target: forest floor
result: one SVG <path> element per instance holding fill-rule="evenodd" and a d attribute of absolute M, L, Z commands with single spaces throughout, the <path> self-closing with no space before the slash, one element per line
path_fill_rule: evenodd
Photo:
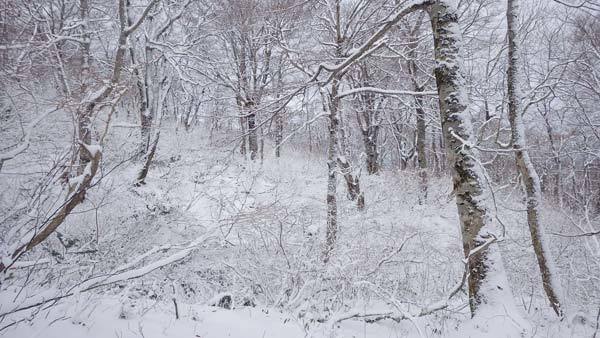
<path fill-rule="evenodd" d="M 465 292 L 460 292 L 448 302 L 446 309 L 418 318 L 418 311 L 444 300 L 450 290 L 460 281 L 463 273 L 462 252 L 457 215 L 448 177 L 430 177 L 427 200 L 419 204 L 417 175 L 412 171 L 387 170 L 376 176 L 361 175 L 361 187 L 365 193 L 367 209 L 360 211 L 346 197 L 343 182 L 338 185 L 339 233 L 335 254 L 327 266 L 322 265 L 320 255 L 325 225 L 326 165 L 323 154 L 306 154 L 286 147 L 280 160 L 267 151 L 265 161 L 248 162 L 231 152 L 231 143 L 181 132 L 161 140 L 157 159 L 144 186 L 134 187 L 132 183 L 140 163 L 128 161 L 122 146 L 127 140 L 115 137 L 105 151 L 103 182 L 91 191 L 86 202 L 59 230 L 63 239 L 54 238 L 26 258 L 30 261 L 52 259 L 34 269 L 13 269 L 14 283 L 3 283 L 0 295 L 0 314 L 37 300 L 60 296 L 91 279 L 120 273 L 119 266 L 145 272 L 138 279 L 122 280 L 31 309 L 7 315 L 0 322 L 0 335 L 7 337 L 322 337 L 459 337 L 478 336 L 505 337 L 515 329 L 537 337 L 591 337 L 597 329 L 595 299 L 586 299 L 586 292 L 598 281 L 597 271 L 575 271 L 571 262 L 581 254 L 581 245 L 564 238 L 552 242 L 567 295 L 568 317 L 560 323 L 545 303 L 520 201 L 514 186 L 498 191 L 496 203 L 498 217 L 506 227 L 506 236 L 501 245 L 519 313 L 508 313 L 505 319 L 470 323 Z M 547 206 L 548 231 L 561 232 L 566 225 L 565 214 Z M 363 318 L 375 319 L 377 314 L 400 314 L 416 317 L 397 322 L 386 318 L 368 324 Z M 190 253 L 170 262 L 171 254 L 184 251 L 188 242 L 208 234 Z M 232 309 L 210 306 L 224 294 L 232 296 Z M 150 270 L 151 263 L 171 262 Z"/>

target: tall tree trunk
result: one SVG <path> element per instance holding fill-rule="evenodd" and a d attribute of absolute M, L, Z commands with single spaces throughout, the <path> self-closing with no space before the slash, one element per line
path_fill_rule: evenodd
<path fill-rule="evenodd" d="M 245 106 L 246 108 L 246 118 L 248 130 L 248 149 L 250 153 L 250 159 L 255 160 L 258 153 L 258 140 L 256 124 L 256 113 L 254 109 L 254 105 L 253 102 L 247 102 Z"/>
<path fill-rule="evenodd" d="M 339 120 L 337 115 L 340 100 L 337 95 L 339 82 L 338 79 L 333 79 L 331 87 L 331 91 L 329 94 L 329 122 L 328 129 L 329 133 L 327 163 L 328 169 L 327 192 L 326 198 L 327 214 L 326 219 L 327 223 L 325 245 L 323 253 L 323 260 L 326 264 L 330 258 L 336 242 L 337 234 L 337 202 L 336 198 L 337 190 L 337 168 L 336 161 L 338 157 L 337 150 L 337 136 Z"/>
<path fill-rule="evenodd" d="M 132 41 L 129 50 L 130 56 L 133 67 L 133 74 L 136 80 L 136 85 L 139 98 L 139 105 L 140 135 L 140 139 L 138 147 L 138 155 L 141 157 L 148 153 L 150 143 L 152 123 L 152 116 L 150 109 L 147 87 L 146 77 L 140 73 L 140 63 L 136 56 L 134 43 Z M 133 23 L 131 5 L 130 1 L 126 0 L 127 12 L 127 22 L 130 27 Z M 147 67 L 143 68 L 147 71 Z"/>
<path fill-rule="evenodd" d="M 80 0 L 80 15 L 82 36 L 81 40 L 82 40 L 81 46 L 82 48 L 81 73 L 80 94 L 82 99 L 88 89 L 90 81 L 90 47 L 91 43 L 90 39 L 89 22 L 89 0 Z"/>
<path fill-rule="evenodd" d="M 379 152 L 378 148 L 379 124 L 379 110 L 375 103 L 375 94 L 370 92 L 358 93 L 357 117 L 357 121 L 360 127 L 365 150 L 367 171 L 369 175 L 376 174 L 379 172 Z M 359 65 L 360 70 L 358 75 L 359 79 L 357 87 L 370 87 L 371 85 L 367 64 L 364 62 Z"/>
<path fill-rule="evenodd" d="M 242 108 L 241 114 L 239 118 L 240 127 L 241 131 L 240 154 L 246 159 L 247 149 L 247 144 L 246 140 L 247 138 L 246 117 L 243 109 Z"/>
<path fill-rule="evenodd" d="M 559 285 L 550 253 L 540 219 L 540 207 L 542 200 L 540 179 L 531 161 L 527 148 L 525 128 L 522 118 L 522 113 L 520 105 L 520 92 L 518 70 L 519 61 L 518 28 L 519 0 L 507 0 L 507 4 L 508 52 L 507 84 L 509 119 L 511 127 L 511 138 L 512 146 L 515 152 L 517 169 L 521 175 L 527 198 L 527 217 L 532 243 L 542 278 L 543 288 L 552 307 L 558 316 L 563 317 L 563 312 L 559 298 Z"/>
<path fill-rule="evenodd" d="M 420 186 L 419 203 L 423 203 L 427 198 L 427 188 L 428 184 L 427 175 L 426 141 L 426 129 L 425 112 L 423 108 L 423 100 L 421 96 L 415 96 L 416 110 L 416 118 L 417 134 L 416 147 L 417 159 L 419 170 Z M 419 92 L 423 91 L 422 87 L 415 86 L 415 91 Z"/>
<path fill-rule="evenodd" d="M 505 308 L 509 311 L 516 309 L 506 276 L 504 267 L 494 232 L 496 228 L 490 215 L 490 208 L 486 202 L 490 197 L 483 170 L 480 166 L 476 150 L 472 148 L 474 132 L 472 127 L 468 110 L 468 98 L 466 85 L 462 72 L 462 62 L 459 48 L 462 38 L 456 9 L 451 7 L 447 1 L 437 0 L 428 8 L 433 30 L 436 66 L 434 70 L 438 93 L 440 113 L 448 162 L 452 172 L 454 189 L 461 226 L 464 253 L 467 261 L 468 275 L 469 304 L 473 316 L 482 313 L 486 315 L 504 314 Z"/>
<path fill-rule="evenodd" d="M 546 126 L 546 130 L 552 153 L 552 159 L 555 165 L 553 194 L 561 209 L 564 205 L 563 193 L 562 170 L 562 162 L 559 149 L 560 145 L 557 145 L 554 136 L 554 132 L 549 120 L 545 114 L 544 119 Z"/>
<path fill-rule="evenodd" d="M 283 115 L 285 112 L 285 107 L 283 109 L 277 112 L 274 118 L 275 120 L 275 155 L 278 159 L 281 154 L 281 150 L 283 138 L 283 130 L 284 126 Z M 282 66 L 280 65 L 278 69 L 277 84 L 277 91 L 276 98 L 279 99 L 282 91 L 283 85 L 283 77 Z"/>
<path fill-rule="evenodd" d="M 276 113 L 275 118 L 275 154 L 277 158 L 279 158 L 281 154 L 281 149 L 283 138 L 283 111 L 280 111 Z"/>
<path fill-rule="evenodd" d="M 372 175 L 379 173 L 380 168 L 379 163 L 379 151 L 377 147 L 378 131 L 378 126 L 371 126 L 367 130 L 363 136 L 363 140 L 365 147 L 366 158 L 367 170 L 368 174 Z"/>
<path fill-rule="evenodd" d="M 417 162 L 419 170 L 418 172 L 420 180 L 419 194 L 418 199 L 420 204 L 424 202 L 427 198 L 427 187 L 428 183 L 427 179 L 426 136 L 426 128 L 425 111 L 423 105 L 423 97 L 420 95 L 414 95 L 415 102 L 416 124 L 416 146 Z M 420 15 L 414 27 L 411 32 L 411 39 L 415 39 L 409 43 L 409 53 L 408 70 L 412 80 L 413 90 L 418 93 L 423 92 L 424 88 L 419 82 L 418 75 L 418 67 L 415 60 L 417 59 L 418 38 L 423 20 L 423 15 Z"/>
<path fill-rule="evenodd" d="M 340 148 L 338 153 L 337 162 L 341 172 L 346 182 L 347 190 L 349 199 L 357 202 L 357 208 L 360 210 L 364 209 L 364 195 L 361 191 L 359 178 L 355 175 L 353 175 L 352 167 L 349 161 L 350 154 L 348 149 L 346 131 L 344 121 L 339 114 L 338 117 L 338 121 L 339 135 L 338 139 Z M 338 106 L 339 108 L 339 101 Z"/>
<path fill-rule="evenodd" d="M 81 28 L 82 32 L 81 55 L 81 63 L 80 98 L 83 102 L 87 93 L 90 81 L 90 34 L 88 25 L 89 23 L 89 4 L 88 0 L 80 0 L 80 19 L 82 23 Z M 91 116 L 94 106 L 88 109 L 88 105 L 82 105 L 77 112 L 77 128 L 78 132 L 77 142 L 87 144 L 91 144 L 92 133 L 91 126 Z M 91 159 L 88 152 L 80 145 L 79 150 L 79 165 L 77 168 L 77 175 L 81 175 L 84 169 Z"/>

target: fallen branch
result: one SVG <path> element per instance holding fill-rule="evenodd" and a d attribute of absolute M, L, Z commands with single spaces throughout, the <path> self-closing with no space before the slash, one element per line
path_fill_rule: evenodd
<path fill-rule="evenodd" d="M 397 90 L 393 90 L 371 87 L 361 87 L 359 88 L 355 88 L 342 92 L 337 95 L 338 98 L 343 98 L 343 97 L 366 92 L 374 93 L 383 95 L 394 96 L 399 96 L 403 95 L 410 96 L 433 96 L 437 95 L 437 91 L 419 91 Z"/>
<path fill-rule="evenodd" d="M 566 234 L 556 233 L 552 232 L 551 234 L 553 235 L 570 238 L 584 237 L 588 237 L 598 235 L 600 235 L 600 230 L 597 231 L 587 232 L 579 234 Z"/>
<path fill-rule="evenodd" d="M 213 236 L 214 230 L 213 230 L 182 247 L 184 248 L 166 257 L 139 268 L 123 271 L 139 262 L 154 253 L 168 249 L 177 246 L 164 246 L 153 249 L 137 257 L 132 261 L 113 270 L 113 272 L 107 275 L 94 277 L 87 280 L 73 287 L 65 294 L 41 300 L 34 300 L 29 303 L 24 303 L 13 309 L 0 314 L 0 320 L 10 314 L 26 310 L 63 299 L 80 293 L 89 291 L 107 285 L 123 281 L 141 277 L 153 271 L 178 261 L 188 256 L 195 249 Z"/>

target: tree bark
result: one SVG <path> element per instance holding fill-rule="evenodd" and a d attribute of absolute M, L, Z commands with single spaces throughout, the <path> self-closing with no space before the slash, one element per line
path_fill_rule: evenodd
<path fill-rule="evenodd" d="M 350 153 L 348 149 L 345 122 L 338 114 L 338 127 L 339 131 L 338 140 L 340 149 L 338 151 L 337 163 L 341 173 L 346 181 L 347 190 L 349 199 L 357 202 L 357 208 L 360 210 L 364 209 L 364 196 L 360 188 L 360 179 L 355 175 L 353 173 L 352 167 L 349 161 Z"/>
<path fill-rule="evenodd" d="M 82 144 L 91 144 L 92 137 L 91 118 L 95 105 L 95 104 L 81 105 L 77 112 L 77 127 L 78 133 L 77 142 L 80 144 L 79 148 L 79 159 L 77 169 L 77 174 L 78 176 L 82 174 L 84 169 L 91 160 L 89 153 L 80 145 Z"/>
<path fill-rule="evenodd" d="M 81 61 L 80 96 L 80 100 L 84 100 L 88 90 L 90 73 L 90 36 L 88 24 L 89 24 L 89 4 L 88 0 L 80 0 L 79 4 L 82 35 L 81 52 Z M 91 115 L 93 110 L 93 106 L 88 109 L 88 106 L 80 106 L 77 112 L 77 138 L 76 142 L 80 144 L 91 144 Z M 79 161 L 77 169 L 77 175 L 81 175 L 84 169 L 91 159 L 88 152 L 80 146 L 79 151 Z"/>
<path fill-rule="evenodd" d="M 518 71 L 519 62 L 518 27 L 519 0 L 507 0 L 507 4 L 508 52 L 507 84 L 509 119 L 511 127 L 511 142 L 515 153 L 517 169 L 521 175 L 527 198 L 527 219 L 533 246 L 542 278 L 543 288 L 552 308 L 559 317 L 564 316 L 559 297 L 559 288 L 557 277 L 553 267 L 551 255 L 540 219 L 540 207 L 542 200 L 540 179 L 528 154 L 525 130 L 520 103 L 520 91 Z"/>
<path fill-rule="evenodd" d="M 133 74 L 136 80 L 136 86 L 140 102 L 138 106 L 140 123 L 140 142 L 138 148 L 138 153 L 140 157 L 147 153 L 149 149 L 151 133 L 150 133 L 152 125 L 152 113 L 151 115 L 147 88 L 147 84 L 139 69 L 139 61 L 136 57 L 134 45 L 132 41 L 129 50 L 130 56 L 133 67 Z M 127 22 L 130 27 L 133 22 L 131 15 L 131 4 L 129 0 L 126 1 L 127 10 Z"/>
<path fill-rule="evenodd" d="M 258 140 L 256 124 L 256 113 L 254 110 L 254 106 L 253 102 L 249 102 L 245 104 L 246 110 L 246 118 L 248 130 L 248 148 L 250 155 L 250 160 L 255 160 L 258 152 Z"/>
<path fill-rule="evenodd" d="M 275 120 L 275 155 L 278 159 L 281 155 L 281 150 L 283 139 L 283 131 L 284 125 L 283 116 L 285 112 L 285 108 L 277 112 L 274 118 Z M 277 99 L 280 99 L 280 94 L 282 90 L 283 84 L 283 73 L 280 65 L 278 70 L 277 95 Z"/>
<path fill-rule="evenodd" d="M 138 175 L 135 185 L 137 186 L 145 184 L 145 179 L 149 171 L 150 166 L 153 159 L 155 155 L 158 143 L 160 136 L 160 131 L 157 131 L 153 140 L 145 156 L 144 164 Z"/>
<path fill-rule="evenodd" d="M 417 158 L 419 181 L 419 204 L 423 203 L 427 198 L 427 187 L 428 183 L 427 176 L 427 171 L 426 136 L 426 126 L 425 111 L 423 105 L 423 97 L 420 95 L 414 95 L 415 102 L 416 124 L 416 146 L 415 144 Z M 416 40 L 409 42 L 409 53 L 408 70 L 411 77 L 414 92 L 420 93 L 424 91 L 423 85 L 419 84 L 418 73 L 418 67 L 415 60 L 417 59 L 418 37 L 423 20 L 423 16 L 419 16 L 418 20 L 411 32 L 411 38 Z"/>
<path fill-rule="evenodd" d="M 468 100 L 466 84 L 462 72 L 462 63 L 459 47 L 463 41 L 456 11 L 446 1 L 437 0 L 430 6 L 429 11 L 434 39 L 436 65 L 434 70 L 438 94 L 440 113 L 448 163 L 451 168 L 456 202 L 460 220 L 464 254 L 467 260 L 469 301 L 472 316 L 482 313 L 489 315 L 504 313 L 506 307 L 511 312 L 515 307 L 498 246 L 495 242 L 495 227 L 490 214 L 490 208 L 487 202 L 490 198 L 483 171 L 478 160 L 478 153 L 472 147 L 474 134 L 468 110 Z"/>
<path fill-rule="evenodd" d="M 247 135 L 246 120 L 247 120 L 244 114 L 244 110 L 242 109 L 241 115 L 239 118 L 240 127 L 241 131 L 240 154 L 246 159 L 247 149 L 247 141 L 246 143 Z"/>
<path fill-rule="evenodd" d="M 423 100 L 421 96 L 415 96 L 416 110 L 416 120 L 417 134 L 416 147 L 417 159 L 419 170 L 420 185 L 419 200 L 420 204 L 427 199 L 427 185 L 428 187 L 427 170 L 426 145 L 426 129 L 425 112 L 423 108 Z M 415 86 L 415 91 L 420 92 L 423 90 L 420 86 Z"/>
<path fill-rule="evenodd" d="M 283 138 L 283 111 L 279 111 L 275 116 L 275 154 L 278 159 L 281 155 L 281 150 Z"/>
<path fill-rule="evenodd" d="M 357 121 L 360 127 L 365 150 L 367 171 L 369 175 L 377 174 L 380 168 L 379 163 L 379 151 L 378 147 L 379 125 L 379 111 L 375 103 L 375 94 L 371 92 L 363 92 L 358 94 L 358 102 Z M 362 63 L 359 67 L 359 80 L 357 84 L 358 87 L 371 87 L 370 77 L 366 63 Z"/>
<path fill-rule="evenodd" d="M 337 134 L 339 121 L 337 116 L 339 103 L 339 99 L 337 95 L 339 81 L 335 78 L 332 82 L 331 91 L 329 95 L 329 123 L 328 130 L 329 134 L 327 162 L 328 169 L 327 192 L 326 198 L 327 214 L 326 219 L 327 223 L 325 245 L 323 253 L 323 260 L 326 264 L 330 258 L 336 242 L 337 234 L 337 202 L 336 198 L 337 190 L 337 169 L 336 160 L 338 156 L 337 151 Z"/>

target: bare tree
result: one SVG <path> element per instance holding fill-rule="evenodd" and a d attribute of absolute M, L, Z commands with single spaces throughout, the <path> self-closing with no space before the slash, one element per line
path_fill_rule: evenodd
<path fill-rule="evenodd" d="M 87 133 L 80 134 L 84 139 L 78 144 L 84 153 L 83 159 L 86 166 L 80 170 L 81 174 L 70 180 L 69 193 L 64 203 L 55 211 L 51 217 L 40 224 L 36 224 L 32 229 L 15 233 L 15 238 L 7 239 L 13 241 L 8 251 L 8 257 L 3 257 L 0 266 L 0 272 L 3 272 L 17 261 L 24 254 L 47 239 L 64 221 L 69 214 L 80 204 L 84 201 L 87 190 L 91 187 L 93 179 L 98 171 L 102 154 L 100 146 L 93 144 L 89 124 L 84 122 Z M 151 1 L 145 8 L 137 21 L 130 25 L 127 24 L 125 0 L 119 0 L 118 7 L 119 33 L 112 65 L 112 71 L 107 82 L 94 91 L 90 88 L 77 105 L 77 116 L 82 116 L 86 119 L 94 115 L 104 104 L 115 104 L 115 99 L 110 97 L 118 87 L 125 58 L 127 39 L 142 23 L 157 0 Z"/>
<path fill-rule="evenodd" d="M 507 0 L 508 7 L 506 11 L 508 32 L 508 66 L 507 71 L 508 115 L 511 127 L 511 143 L 515 152 L 516 164 L 526 191 L 527 218 L 533 246 L 542 278 L 543 288 L 552 307 L 558 316 L 564 316 L 559 297 L 559 284 L 556 274 L 540 217 L 540 208 L 542 200 L 540 179 L 527 150 L 527 144 L 524 125 L 522 117 L 525 112 L 520 108 L 521 96 L 520 98 L 519 68 L 518 20 L 519 14 L 519 0 Z"/>

